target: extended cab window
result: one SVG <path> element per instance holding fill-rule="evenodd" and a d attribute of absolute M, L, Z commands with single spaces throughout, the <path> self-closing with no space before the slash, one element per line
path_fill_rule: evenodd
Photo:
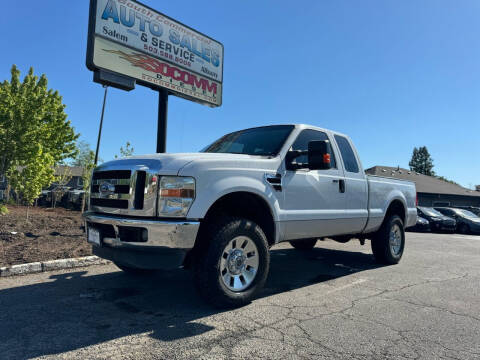
<path fill-rule="evenodd" d="M 345 169 L 348 172 L 359 173 L 359 168 L 354 152 L 349 143 L 347 139 L 343 136 L 335 135 L 335 139 L 340 150 L 342 156 Z"/>
<path fill-rule="evenodd" d="M 292 150 L 296 150 L 307 151 L 308 149 L 308 143 L 311 141 L 325 140 L 329 140 L 327 134 L 323 132 L 310 129 L 305 129 L 300 133 L 295 141 L 292 146 Z M 303 155 L 296 158 L 295 161 L 297 163 L 307 163 L 308 159 L 307 155 Z M 331 157 L 331 164 L 332 168 L 336 168 L 335 156 L 332 152 Z"/>

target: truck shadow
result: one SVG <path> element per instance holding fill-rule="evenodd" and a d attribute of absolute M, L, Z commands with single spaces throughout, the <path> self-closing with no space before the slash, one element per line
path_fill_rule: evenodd
<path fill-rule="evenodd" d="M 118 272 L 90 275 L 84 270 L 67 273 L 51 275 L 46 282 L 32 284 L 0 290 L 0 339 L 0 352 L 2 359 L 23 359 L 46 355 L 58 354 L 131 335 L 148 333 L 150 337 L 164 341 L 171 341 L 203 334 L 215 328 L 201 323 L 200 319 L 223 312 L 208 305 L 198 298 L 193 286 L 191 272 L 179 269 L 174 271 L 158 273 L 151 276 L 140 278 Z M 377 267 L 371 255 L 355 252 L 317 248 L 304 253 L 293 249 L 273 249 L 270 275 L 261 297 L 266 297 L 319 283 L 326 282 Z M 233 317 L 238 316 L 239 309 L 226 314 Z"/>

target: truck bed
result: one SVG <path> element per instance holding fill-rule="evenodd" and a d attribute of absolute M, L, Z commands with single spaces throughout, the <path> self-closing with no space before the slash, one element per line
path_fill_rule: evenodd
<path fill-rule="evenodd" d="M 407 209 L 405 227 L 414 226 L 416 222 L 416 192 L 415 183 L 407 180 L 398 179 L 387 177 L 371 175 L 367 175 L 368 189 L 369 196 L 368 201 L 369 220 L 364 231 L 366 233 L 377 230 L 380 226 L 383 220 L 387 208 L 390 203 L 395 200 L 400 200 Z"/>

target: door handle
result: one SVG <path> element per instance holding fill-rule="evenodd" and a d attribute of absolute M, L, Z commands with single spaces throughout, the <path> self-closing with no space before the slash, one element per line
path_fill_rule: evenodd
<path fill-rule="evenodd" d="M 338 183 L 339 185 L 339 192 L 341 193 L 345 193 L 345 180 L 343 179 L 332 179 L 333 183 Z"/>

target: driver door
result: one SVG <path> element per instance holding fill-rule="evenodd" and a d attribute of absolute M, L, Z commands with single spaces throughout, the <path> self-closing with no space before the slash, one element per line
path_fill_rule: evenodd
<path fill-rule="evenodd" d="M 304 129 L 298 136 L 292 146 L 292 150 L 307 150 L 309 142 L 315 140 L 329 140 L 332 146 L 331 163 L 333 168 L 326 170 L 311 170 L 307 169 L 291 170 L 286 170 L 282 180 L 284 195 L 281 214 L 281 218 L 284 228 L 284 240 L 321 237 L 340 234 L 345 220 L 346 212 L 345 175 L 335 143 L 326 132 L 309 129 Z M 307 155 L 296 158 L 296 163 L 307 163 Z"/>

